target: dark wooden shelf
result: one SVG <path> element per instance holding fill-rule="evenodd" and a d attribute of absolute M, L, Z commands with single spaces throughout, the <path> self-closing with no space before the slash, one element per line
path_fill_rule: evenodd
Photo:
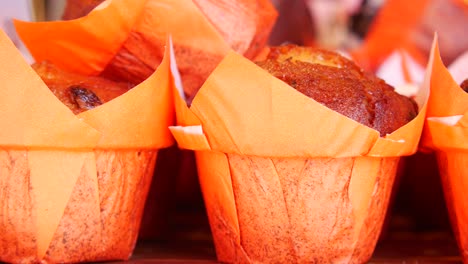
<path fill-rule="evenodd" d="M 455 240 L 449 232 L 442 231 L 438 232 L 423 232 L 419 233 L 411 232 L 397 232 L 389 234 L 379 242 L 372 258 L 369 263 L 462 263 Z M 214 247 L 210 240 L 202 240 L 182 241 L 139 241 L 132 257 L 127 263 L 217 263 Z"/>

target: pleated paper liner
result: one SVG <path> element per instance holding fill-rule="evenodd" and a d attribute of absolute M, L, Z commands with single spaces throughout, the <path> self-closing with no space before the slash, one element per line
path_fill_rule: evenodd
<path fill-rule="evenodd" d="M 164 59 L 157 71 L 146 80 L 126 93 L 98 107 L 75 116 L 68 108 L 59 101 L 25 61 L 4 33 L 0 32 L 0 57 L 3 62 L 0 66 L 0 119 L 2 129 L 0 133 L 0 186 L 1 192 L 0 207 L 2 211 L 0 219 L 0 262 L 77 262 L 128 259 L 133 251 L 158 149 L 169 146 L 174 142 L 167 127 L 174 121 L 168 59 Z"/>
<path fill-rule="evenodd" d="M 399 157 L 412 154 L 417 149 L 425 115 L 428 82 L 417 97 L 421 110 L 415 119 L 386 137 L 380 137 L 378 132 L 337 113 L 303 95 L 236 53 L 231 52 L 213 72 L 198 93 L 189 109 L 180 96 L 175 96 L 175 102 L 178 126 L 170 128 L 180 147 L 195 150 L 201 185 L 214 238 L 218 259 L 223 262 L 264 262 L 279 263 L 316 262 L 330 263 L 342 261 L 363 262 L 369 259 L 374 249 L 385 215 Z"/>
<path fill-rule="evenodd" d="M 431 72 L 430 95 L 428 104 L 427 117 L 424 129 L 422 141 L 422 147 L 434 150 L 436 154 L 444 190 L 447 206 L 449 210 L 452 227 L 456 236 L 464 262 L 468 264 L 468 230 L 465 223 L 468 221 L 468 209 L 466 205 L 466 196 L 468 185 L 467 179 L 468 177 L 468 93 L 462 90 L 458 83 L 456 83 L 450 73 L 444 65 L 441 59 L 437 42 L 435 42 L 432 52 L 432 59 L 428 66 Z M 464 61 L 458 61 L 458 66 L 465 69 L 468 64 L 467 56 Z"/>

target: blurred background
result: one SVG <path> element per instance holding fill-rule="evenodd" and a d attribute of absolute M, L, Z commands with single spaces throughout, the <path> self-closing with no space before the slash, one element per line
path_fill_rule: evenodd
<path fill-rule="evenodd" d="M 394 50 L 403 48 L 422 65 L 426 62 L 434 32 L 439 33 L 439 40 L 443 59 L 448 65 L 468 48 L 468 37 L 464 32 L 464 26 L 468 21 L 468 5 L 466 0 L 418 0 L 412 1 L 410 6 L 405 0 L 271 0 L 279 12 L 279 16 L 270 38 L 270 45 L 276 45 L 287 43 L 292 43 L 338 50 L 351 54 L 360 65 L 368 70 L 375 71 L 378 65 Z M 11 23 L 12 18 L 33 21 L 68 19 L 79 18 L 87 13 L 104 0 L 18 0 L 16 1 L 2 1 L 0 5 L 0 25 L 12 38 L 16 39 Z"/>

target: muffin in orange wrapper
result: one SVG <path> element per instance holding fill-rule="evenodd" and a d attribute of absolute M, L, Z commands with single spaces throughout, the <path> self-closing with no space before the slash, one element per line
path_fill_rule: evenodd
<path fill-rule="evenodd" d="M 75 20 L 38 23 L 30 23 L 16 22 L 16 28 L 21 38 L 27 43 L 36 43 L 34 49 L 30 49 L 33 56 L 39 61 L 46 57 L 55 63 L 54 59 L 46 54 L 49 49 L 67 50 L 71 48 L 61 44 L 62 39 L 74 39 L 77 44 L 89 41 L 104 42 L 103 51 L 108 54 L 104 61 L 100 61 L 99 71 L 94 71 L 93 74 L 101 74 L 109 78 L 134 83 L 139 83 L 148 77 L 154 70 L 154 66 L 160 63 L 164 53 L 164 46 L 167 34 L 171 34 L 178 63 L 187 97 L 191 98 L 211 72 L 231 48 L 251 58 L 255 57 L 264 47 L 277 15 L 273 5 L 267 0 L 239 0 L 235 1 L 189 0 L 115 0 L 104 2 L 86 16 Z M 94 28 L 109 27 L 114 31 L 103 34 Z M 64 69 L 75 69 L 80 70 L 78 65 L 65 65 Z M 112 32 L 120 37 L 110 37 L 114 41 L 105 40 Z M 119 28 L 120 19 L 126 21 L 126 27 Z M 106 24 L 115 23 L 114 27 Z"/>
<path fill-rule="evenodd" d="M 466 224 L 468 220 L 468 210 L 466 202 L 467 198 L 468 158 L 468 93 L 460 87 L 460 82 L 456 82 L 453 77 L 444 65 L 439 54 L 439 47 L 436 40 L 434 43 L 428 68 L 431 73 L 430 86 L 430 95 L 428 103 L 426 124 L 425 124 L 421 143 L 424 148 L 431 149 L 435 151 L 437 159 L 446 201 L 453 230 L 457 240 L 464 262 L 468 264 L 468 230 Z M 468 62 L 466 55 L 464 62 L 458 61 L 459 65 L 466 73 L 466 66 Z"/>
<path fill-rule="evenodd" d="M 357 263 L 367 261 L 373 252 L 384 218 L 398 162 L 400 156 L 416 152 L 424 120 L 426 95 L 423 88 L 418 96 L 419 112 L 413 120 L 390 134 L 381 136 L 379 132 L 342 115 L 307 97 L 235 52 L 231 52 L 217 67 L 196 95 L 189 108 L 180 96 L 174 96 L 178 125 L 170 128 L 180 147 L 195 150 L 200 181 L 215 243 L 218 260 L 225 262 L 248 263 L 297 263 L 312 262 L 323 263 L 346 262 Z"/>
<path fill-rule="evenodd" d="M 127 259 L 131 256 L 137 236 L 144 205 L 150 184 L 158 149 L 170 146 L 173 140 L 167 127 L 174 121 L 169 62 L 165 58 L 155 73 L 142 83 L 121 95 L 101 105 L 76 115 L 54 95 L 22 57 L 4 33 L 0 31 L 0 59 L 5 62 L 0 67 L 0 119 L 2 129 L 0 133 L 0 196 L 0 234 L 0 261 L 17 263 L 34 262 L 82 262 Z"/>

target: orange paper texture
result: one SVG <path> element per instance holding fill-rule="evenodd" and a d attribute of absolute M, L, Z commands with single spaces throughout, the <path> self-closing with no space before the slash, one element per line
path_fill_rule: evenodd
<path fill-rule="evenodd" d="M 378 132 L 339 114 L 303 95 L 238 54 L 230 52 L 206 81 L 188 109 L 182 98 L 175 96 L 178 125 L 170 128 L 180 147 L 196 150 L 200 181 L 214 238 L 218 260 L 225 262 L 251 263 L 364 262 L 370 258 L 376 243 L 383 222 L 397 167 L 399 156 L 413 154 L 417 148 L 425 116 L 427 92 L 421 90 L 419 115 L 411 122 L 385 137 L 380 137 Z"/>
<path fill-rule="evenodd" d="M 34 58 L 40 61 L 46 57 L 55 64 L 58 59 L 62 68 L 74 71 L 88 69 L 86 73 L 101 74 L 110 78 L 138 83 L 147 78 L 159 64 L 164 54 L 164 44 L 169 33 L 172 37 L 179 68 L 182 74 L 185 93 L 191 98 L 228 51 L 230 47 L 250 57 L 254 56 L 264 47 L 276 17 L 276 11 L 268 0 L 239 0 L 235 1 L 187 0 L 113 0 L 107 7 L 92 11 L 89 15 L 75 20 L 38 23 L 15 22 L 18 33 L 27 46 L 36 46 L 30 50 Z M 76 55 L 65 63 L 60 57 L 64 50 L 72 50 Z M 107 55 L 98 55 L 98 59 L 92 59 L 94 54 L 99 52 Z M 86 49 L 80 44 L 94 42 L 95 45 L 85 45 Z M 82 63 L 91 63 L 84 68 Z"/>
<path fill-rule="evenodd" d="M 428 104 L 428 117 L 424 129 L 422 145 L 424 147 L 433 149 L 436 153 L 437 158 L 447 204 L 449 211 L 453 229 L 458 242 L 459 246 L 464 262 L 468 264 L 468 231 L 466 223 L 468 219 L 467 195 L 468 183 L 468 95 L 453 79 L 451 75 L 443 63 L 441 59 L 437 42 L 435 41 L 431 54 L 431 59 L 428 67 L 431 72 L 431 79 L 430 86 L 431 92 Z M 448 119 L 452 122 L 447 123 Z"/>
<path fill-rule="evenodd" d="M 98 107 L 75 116 L 68 108 L 59 101 L 25 61 L 4 33 L 0 31 L 0 59 L 4 62 L 0 66 L 0 120 L 2 129 L 0 135 L 0 218 L 0 262 L 70 262 L 99 261 L 129 258 L 134 248 L 144 204 L 150 183 L 158 149 L 171 145 L 173 141 L 167 128 L 174 120 L 173 114 L 172 93 L 169 87 L 169 61 L 165 58 L 157 71 L 144 82 L 119 97 Z"/>

